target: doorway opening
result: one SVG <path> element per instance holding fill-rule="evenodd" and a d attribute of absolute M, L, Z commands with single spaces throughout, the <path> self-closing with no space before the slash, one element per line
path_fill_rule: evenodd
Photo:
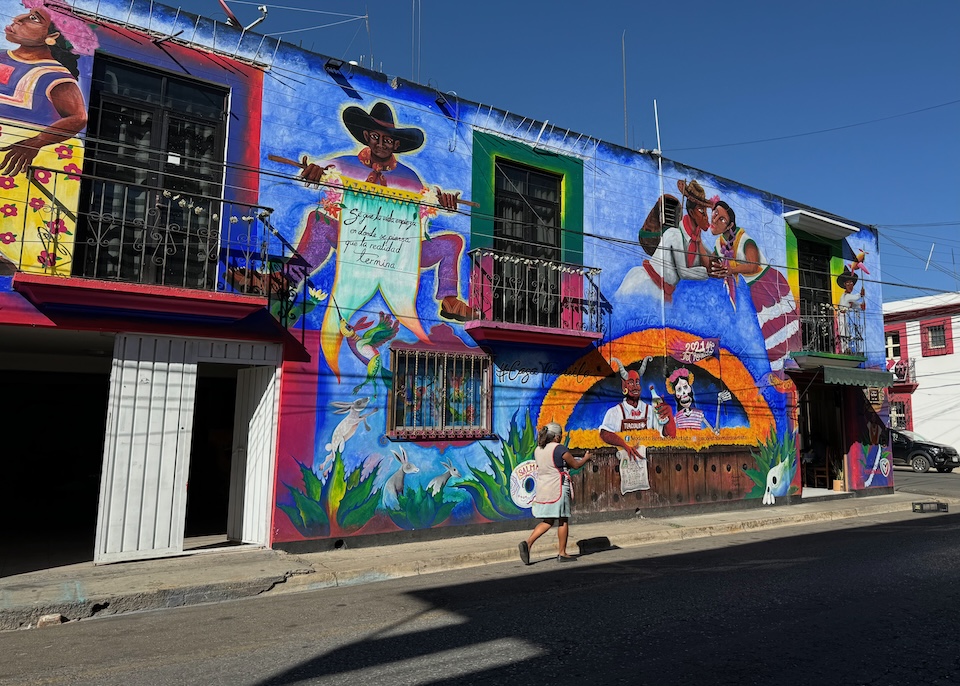
<path fill-rule="evenodd" d="M 833 386 L 814 384 L 807 389 L 800 401 L 799 413 L 800 433 L 800 450 L 802 470 L 803 496 L 825 495 L 821 491 L 834 492 L 834 481 L 842 459 L 844 440 L 842 422 L 843 390 Z"/>
<path fill-rule="evenodd" d="M 227 545 L 228 518 L 238 369 L 235 365 L 206 363 L 199 363 L 197 371 L 197 381 L 188 476 L 184 536 L 184 549 L 195 549 Z"/>
<path fill-rule="evenodd" d="M 4 524 L 0 544 L 0 577 L 92 560 L 93 555 L 109 386 L 109 375 L 101 373 L 9 369 L 4 371 L 0 394 L 0 413 L 10 424 L 4 435 L 3 477 L 0 481 L 0 519 Z"/>

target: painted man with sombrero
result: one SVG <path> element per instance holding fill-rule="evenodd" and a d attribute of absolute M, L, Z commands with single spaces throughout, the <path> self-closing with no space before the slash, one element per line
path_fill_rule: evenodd
<path fill-rule="evenodd" d="M 391 106 L 382 101 L 375 103 L 369 111 L 357 106 L 345 107 L 342 116 L 343 124 L 352 136 L 364 146 L 358 153 L 337 157 L 321 165 L 312 163 L 303 155 L 301 178 L 308 184 L 320 185 L 325 175 L 332 169 L 342 177 L 383 187 L 433 195 L 416 171 L 400 162 L 397 156 L 418 150 L 424 144 L 424 133 L 420 128 L 397 126 Z M 436 293 L 441 317 L 455 321 L 465 321 L 470 318 L 471 309 L 459 296 L 459 269 L 464 243 L 461 235 L 451 232 L 429 234 L 420 244 L 420 269 L 437 268 Z M 297 249 L 307 262 L 318 268 L 324 263 L 338 244 L 342 219 L 311 213 L 298 242 Z M 435 188 L 436 204 L 448 212 L 457 211 L 459 193 L 448 193 Z"/>
<path fill-rule="evenodd" d="M 682 218 L 680 226 L 667 228 L 661 236 L 660 243 L 653 255 L 643 262 L 643 269 L 650 281 L 662 292 L 665 301 L 670 301 L 680 279 L 703 280 L 708 278 L 706 263 L 709 259 L 701 239 L 701 234 L 709 228 L 709 218 L 707 210 L 711 205 L 711 201 L 707 200 L 703 187 L 696 181 L 686 181 L 682 179 L 677 182 L 678 189 L 686 201 L 685 205 L 686 213 Z"/>
<path fill-rule="evenodd" d="M 865 290 L 862 286 L 858 295 L 854 294 L 853 290 L 858 281 L 858 274 L 845 264 L 843 272 L 836 279 L 836 284 L 845 291 L 840 297 L 838 305 L 839 310 L 837 319 L 840 353 L 847 354 L 856 354 L 858 346 L 856 325 L 861 316 L 859 312 L 865 308 Z"/>

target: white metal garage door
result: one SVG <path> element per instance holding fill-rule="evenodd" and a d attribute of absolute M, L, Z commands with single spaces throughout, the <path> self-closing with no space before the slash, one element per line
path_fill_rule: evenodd
<path fill-rule="evenodd" d="M 244 365 L 238 372 L 228 534 L 232 539 L 265 546 L 269 539 L 271 492 L 275 461 L 279 372 L 283 349 L 279 344 L 200 340 L 127 334 L 117 334 L 114 350 L 94 562 L 102 563 L 164 556 L 182 551 L 198 362 Z"/>
<path fill-rule="evenodd" d="M 186 485 L 192 428 L 197 368 L 195 342 L 184 339 L 119 334 L 116 338 L 110 388 L 94 562 L 106 562 L 161 556 L 182 550 L 186 499 Z"/>

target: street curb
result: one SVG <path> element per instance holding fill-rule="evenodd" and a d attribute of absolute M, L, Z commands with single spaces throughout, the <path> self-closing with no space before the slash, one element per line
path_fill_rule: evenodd
<path fill-rule="evenodd" d="M 420 560 L 356 563 L 353 568 L 336 568 L 338 560 L 331 558 L 325 560 L 277 553 L 279 559 L 290 561 L 286 570 L 242 580 L 233 580 L 164 588 L 144 592 L 109 594 L 69 601 L 40 603 L 33 605 L 0 609 L 0 631 L 33 628 L 43 615 L 60 615 L 68 621 L 139 611 L 180 607 L 265 595 L 281 595 L 365 584 L 513 561 L 519 563 L 516 547 L 512 543 L 507 547 L 445 555 L 433 549 Z M 593 550 L 597 541 L 603 545 L 595 550 L 613 547 L 625 548 L 674 541 L 742 533 L 747 531 L 791 526 L 912 510 L 912 502 L 861 504 L 834 510 L 822 510 L 750 517 L 737 521 L 708 524 L 683 524 L 673 519 L 644 519 L 645 524 L 657 527 L 644 531 L 616 533 L 578 541 Z M 940 497 L 938 501 L 957 504 L 960 500 Z M 925 496 L 917 496 L 918 501 L 931 500 Z"/>
<path fill-rule="evenodd" d="M 61 615 L 66 622 L 97 617 L 121 614 L 137 611 L 174 608 L 255 596 L 266 592 L 286 580 L 287 574 L 237 581 L 221 582 L 161 589 L 155 591 L 132 593 L 123 595 L 107 594 L 75 601 L 43 604 L 30 607 L 0 610 L 0 631 L 5 631 L 32 628 L 43 615 Z"/>
<path fill-rule="evenodd" d="M 512 547 L 458 554 L 445 557 L 441 554 L 427 561 L 414 561 L 342 570 L 319 569 L 315 572 L 291 576 L 283 584 L 279 584 L 270 591 L 271 595 L 303 592 L 336 587 L 357 585 L 513 561 L 519 562 L 516 549 Z M 610 546 L 624 548 L 673 541 L 742 533 L 746 531 L 806 524 L 822 521 L 837 520 L 911 510 L 911 503 L 891 503 L 876 505 L 863 505 L 844 508 L 840 510 L 785 514 L 774 517 L 769 516 L 726 523 L 695 526 L 685 526 L 670 522 L 668 526 L 656 530 L 624 534 L 614 534 L 608 537 Z M 659 524 L 666 520 L 647 520 Z"/>

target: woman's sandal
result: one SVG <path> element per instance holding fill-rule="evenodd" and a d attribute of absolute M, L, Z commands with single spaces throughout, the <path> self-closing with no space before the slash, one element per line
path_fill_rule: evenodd
<path fill-rule="evenodd" d="M 572 556 L 568 556 L 558 555 L 557 559 L 559 563 L 572 562 L 577 561 L 577 557 Z"/>

